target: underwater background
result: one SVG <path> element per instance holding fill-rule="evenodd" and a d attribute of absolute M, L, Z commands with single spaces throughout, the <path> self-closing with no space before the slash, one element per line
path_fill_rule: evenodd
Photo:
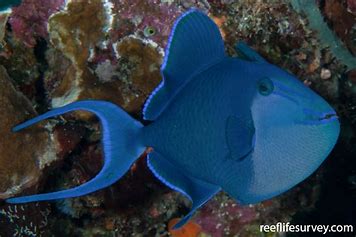
<path fill-rule="evenodd" d="M 236 56 L 235 45 L 238 41 L 244 41 L 270 62 L 292 73 L 328 101 L 338 113 L 341 123 L 341 132 L 337 145 L 323 164 L 313 175 L 293 189 L 275 198 L 255 205 L 241 206 L 221 192 L 204 206 L 180 232 L 171 229 L 178 219 L 189 211 L 189 200 L 160 183 L 147 168 L 145 154 L 136 162 L 125 176 L 112 186 L 87 196 L 57 201 L 10 205 L 0 201 L 0 236 L 173 236 L 177 237 L 266 236 L 300 236 L 300 233 L 260 233 L 260 224 L 274 224 L 278 222 L 290 222 L 294 224 L 352 224 L 356 227 L 356 65 L 356 0 L 290 0 L 286 1 L 260 0 L 186 0 L 24 0 L 18 5 L 19 1 L 0 1 L 14 3 L 12 10 L 0 12 L 0 200 L 15 196 L 42 193 L 69 188 L 84 183 L 96 175 L 102 165 L 101 135 L 99 121 L 89 113 L 77 112 L 46 121 L 17 134 L 10 132 L 13 126 L 48 110 L 81 99 L 98 99 L 110 101 L 120 106 L 137 119 L 143 122 L 141 113 L 144 102 L 161 80 L 160 67 L 170 32 L 177 17 L 193 6 L 209 14 L 220 28 L 228 55 Z M 329 233 L 323 236 L 355 236 L 355 233 Z"/>

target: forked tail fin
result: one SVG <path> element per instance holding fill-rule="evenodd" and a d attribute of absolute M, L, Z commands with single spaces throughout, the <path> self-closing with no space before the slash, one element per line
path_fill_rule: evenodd
<path fill-rule="evenodd" d="M 5 200 L 9 203 L 23 203 L 74 197 L 85 195 L 106 187 L 113 183 L 123 176 L 137 158 L 144 152 L 145 148 L 140 142 L 138 134 L 143 125 L 129 116 L 127 113 L 117 106 L 109 102 L 92 100 L 85 100 L 72 103 L 63 107 L 55 109 L 16 126 L 12 130 L 16 132 L 41 121 L 48 118 L 77 110 L 83 110 L 91 112 L 95 114 L 99 117 L 102 127 L 102 141 L 104 156 L 104 164 L 101 171 L 92 179 L 86 183 L 74 188 L 57 192 L 12 198 Z"/>

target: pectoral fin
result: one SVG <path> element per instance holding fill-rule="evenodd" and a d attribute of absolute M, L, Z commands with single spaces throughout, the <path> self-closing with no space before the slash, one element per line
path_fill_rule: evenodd
<path fill-rule="evenodd" d="M 240 161 L 244 159 L 249 156 L 249 154 L 253 151 L 255 140 L 255 130 L 253 121 L 251 115 L 247 116 L 241 117 L 233 115 L 227 118 L 226 123 L 226 137 L 228 148 L 230 152 L 228 158 L 233 160 Z"/>

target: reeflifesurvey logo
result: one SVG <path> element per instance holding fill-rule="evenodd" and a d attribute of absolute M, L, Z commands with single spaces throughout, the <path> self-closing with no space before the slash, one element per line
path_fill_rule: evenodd
<path fill-rule="evenodd" d="M 290 222 L 285 223 L 281 222 L 277 222 L 279 223 L 268 225 L 260 225 L 260 232 L 277 232 L 281 233 L 286 232 L 306 232 L 304 233 L 311 232 L 320 233 L 324 234 L 331 233 L 353 233 L 354 230 L 353 225 L 304 225 L 290 224 Z"/>

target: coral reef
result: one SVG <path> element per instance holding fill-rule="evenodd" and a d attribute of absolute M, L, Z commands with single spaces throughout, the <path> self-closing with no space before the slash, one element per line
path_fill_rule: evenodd
<path fill-rule="evenodd" d="M 173 1 L 168 1 L 148 0 L 148 1 L 132 0 L 128 5 L 126 0 L 113 0 L 114 6 L 113 12 L 119 12 L 114 16 L 113 23 L 113 28 L 110 33 L 113 41 L 116 41 L 123 37 L 134 34 L 138 37 L 142 37 L 149 41 L 154 42 L 164 49 L 167 42 L 170 31 L 175 19 L 183 12 Z M 148 29 L 152 29 L 152 33 L 148 33 Z M 191 3 L 193 7 L 195 5 Z"/>
<path fill-rule="evenodd" d="M 343 45 L 341 41 L 329 28 L 326 23 L 325 23 L 318 7 L 314 1 L 296 0 L 292 0 L 291 3 L 295 10 L 299 12 L 303 11 L 307 15 L 309 22 L 309 27 L 314 30 L 318 31 L 320 42 L 325 47 L 330 47 L 330 49 L 337 58 L 350 69 L 356 68 L 356 57 L 351 54 Z M 333 9 L 337 8 L 340 9 L 340 6 L 334 3 Z M 327 6 L 332 5 L 331 1 L 327 2 Z M 339 29 L 336 27 L 334 28 L 340 33 Z M 348 33 L 342 32 L 343 35 Z M 353 21 L 351 18 L 351 22 Z"/>
<path fill-rule="evenodd" d="M 91 52 L 95 46 L 104 40 L 104 28 L 106 23 L 104 6 L 102 2 L 98 0 L 89 2 L 73 1 L 67 3 L 65 11 L 52 15 L 49 21 L 49 29 L 50 39 L 55 48 L 61 51 L 71 62 L 61 84 L 52 95 L 52 106 L 57 107 L 72 102 L 78 99 L 83 90 L 81 84 L 85 81 L 89 81 L 90 85 L 92 85 L 95 79 L 91 72 L 87 69 L 86 64 Z"/>
<path fill-rule="evenodd" d="M 269 61 L 297 75 L 302 81 L 329 101 L 337 110 L 343 124 L 343 128 L 339 144 L 318 172 L 292 190 L 277 198 L 255 205 L 241 206 L 223 193 L 218 195 L 196 214 L 183 232 L 175 232 L 170 227 L 189 210 L 190 203 L 181 195 L 169 189 L 157 181 L 147 168 L 144 154 L 125 176 L 115 184 L 105 189 L 87 196 L 47 203 L 22 205 L 16 207 L 0 203 L 0 236 L 135 236 L 262 236 L 258 229 L 260 224 L 269 224 L 279 222 L 314 223 L 319 214 L 346 225 L 349 220 L 342 215 L 352 213 L 351 200 L 347 194 L 355 195 L 353 180 L 356 174 L 351 165 L 356 152 L 354 147 L 356 128 L 356 80 L 355 65 L 355 0 L 310 1 L 294 0 L 289 1 L 227 0 L 151 0 L 144 1 L 108 0 L 73 1 L 55 0 L 25 0 L 18 6 L 13 8 L 13 12 L 0 13 L 0 73 L 1 126 L 0 130 L 7 139 L 0 143 L 0 199 L 19 194 L 54 191 L 80 185 L 95 176 L 102 166 L 102 150 L 100 140 L 100 126 L 94 116 L 81 112 L 73 113 L 54 119 L 54 125 L 43 127 L 43 123 L 16 134 L 10 132 L 11 127 L 35 115 L 79 99 L 103 99 L 118 104 L 138 119 L 142 119 L 141 112 L 145 100 L 161 79 L 160 68 L 166 44 L 175 19 L 189 7 L 196 7 L 209 14 L 217 24 L 225 40 L 226 52 L 236 56 L 235 43 L 243 39 Z"/>
<path fill-rule="evenodd" d="M 32 237 L 41 236 L 48 225 L 48 219 L 51 212 L 49 204 L 43 203 L 35 203 L 37 204 L 15 205 L 7 205 L 3 206 L 0 210 L 0 218 L 1 236 L 9 236 L 18 237 L 27 236 Z"/>
<path fill-rule="evenodd" d="M 347 0 L 347 8 L 348 12 L 353 13 L 355 16 L 356 10 L 356 2 L 353 0 Z"/>
<path fill-rule="evenodd" d="M 343 42 L 348 48 L 355 57 L 356 54 L 356 46 L 355 42 L 356 34 L 356 30 L 354 24 L 356 15 L 352 13 L 342 5 L 342 2 L 334 0 L 329 1 L 325 1 L 324 11 L 327 21 L 333 30 L 336 34 Z"/>
<path fill-rule="evenodd" d="M 37 63 L 36 55 L 33 53 L 33 49 L 27 47 L 23 47 L 23 44 L 18 40 L 13 40 L 13 38 L 8 37 L 9 35 L 5 33 L 2 42 L 2 47 L 0 47 L 0 64 L 5 67 L 9 75 L 15 82 L 19 82 L 22 92 L 32 100 L 36 90 L 34 83 L 38 80 L 39 76 L 39 66 Z M 22 55 L 24 57 L 18 57 L 18 55 Z"/>
<path fill-rule="evenodd" d="M 3 138 L 0 144 L 0 198 L 4 199 L 17 194 L 21 193 L 26 189 L 36 186 L 41 175 L 41 171 L 56 158 L 53 139 L 47 131 L 43 127 L 37 126 L 22 132 L 16 133 L 11 133 L 11 128 L 15 125 L 23 121 L 36 114 L 29 101 L 21 93 L 17 92 L 8 76 L 4 67 L 0 66 L 0 81 L 1 85 L 0 94 L 0 100 L 1 106 L 0 111 L 1 115 L 0 122 L 1 126 L 0 131 L 4 139 Z"/>
<path fill-rule="evenodd" d="M 173 226 L 178 223 L 180 219 L 179 218 L 175 218 L 171 220 L 170 220 L 168 224 L 168 229 L 172 237 L 196 237 L 201 233 L 201 229 L 200 225 L 197 224 L 192 221 L 189 221 L 189 222 L 185 224 L 185 226 L 180 229 L 175 230 L 174 231 Z"/>
<path fill-rule="evenodd" d="M 52 106 L 57 107 L 75 100 L 84 98 L 103 99 L 117 103 L 130 112 L 138 113 L 145 99 L 158 83 L 160 79 L 159 70 L 162 55 L 156 45 L 138 38 L 132 37 L 123 38 L 118 41 L 106 41 L 106 36 L 111 28 L 111 19 L 106 10 L 107 6 L 101 1 L 93 1 L 89 4 L 81 2 L 71 2 L 66 6 L 67 10 L 53 15 L 49 22 L 50 37 L 54 47 L 62 52 L 66 59 L 60 54 L 55 54 L 59 57 L 52 58 L 49 64 L 50 68 L 57 68 L 57 64 L 63 61 L 63 68 L 66 73 L 60 79 L 53 74 L 47 74 L 46 81 L 47 87 L 52 99 Z M 68 33 L 70 32 L 77 32 L 76 36 Z"/>
<path fill-rule="evenodd" d="M 4 38 L 6 30 L 6 26 L 10 13 L 2 13 L 4 14 L 0 14 L 0 46 L 2 49 L 4 42 Z"/>
<path fill-rule="evenodd" d="M 53 0 L 49 1 L 43 0 L 23 0 L 20 6 L 14 7 L 9 21 L 11 25 L 14 34 L 17 39 L 23 43 L 28 47 L 34 47 L 38 38 L 47 38 L 48 36 L 47 27 L 48 19 L 54 12 L 59 11 L 65 0 Z"/>

